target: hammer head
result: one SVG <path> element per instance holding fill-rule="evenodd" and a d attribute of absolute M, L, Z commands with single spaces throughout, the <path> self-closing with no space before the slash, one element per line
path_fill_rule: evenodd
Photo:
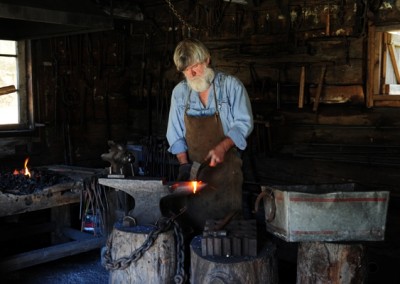
<path fill-rule="evenodd" d="M 198 174 L 199 171 L 202 165 L 203 164 L 194 161 L 192 164 L 192 166 L 190 172 L 190 180 L 195 181 L 193 180 L 197 180 Z"/>

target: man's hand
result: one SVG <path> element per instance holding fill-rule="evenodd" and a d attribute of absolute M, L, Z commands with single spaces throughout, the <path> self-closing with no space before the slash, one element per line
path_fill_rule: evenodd
<path fill-rule="evenodd" d="M 186 164 L 181 164 L 179 167 L 178 178 L 177 176 L 177 181 L 188 181 L 190 178 L 190 173 L 192 165 L 191 163 L 184 163 Z"/>
<path fill-rule="evenodd" d="M 227 137 L 212 149 L 209 152 L 205 160 L 210 160 L 209 167 L 214 167 L 218 164 L 223 162 L 226 153 L 230 148 L 234 146 L 234 143 L 231 138 Z"/>

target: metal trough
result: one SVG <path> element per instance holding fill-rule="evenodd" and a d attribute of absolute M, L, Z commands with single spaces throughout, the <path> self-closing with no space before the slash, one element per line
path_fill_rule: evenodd
<path fill-rule="evenodd" d="M 328 185 L 306 185 L 262 187 L 262 192 L 256 202 L 256 211 L 262 198 L 264 207 L 267 231 L 284 240 L 290 242 L 319 241 L 379 241 L 384 240 L 387 211 L 390 193 L 386 191 L 353 191 L 355 184 L 330 184 Z"/>

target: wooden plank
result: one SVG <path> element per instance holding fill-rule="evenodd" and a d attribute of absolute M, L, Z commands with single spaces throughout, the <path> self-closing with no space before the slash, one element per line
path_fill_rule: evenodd
<path fill-rule="evenodd" d="M 301 108 L 303 108 L 304 104 L 304 98 L 305 80 L 305 66 L 302 66 L 301 69 L 300 78 L 299 95 L 298 107 Z"/>
<path fill-rule="evenodd" d="M 376 95 L 374 96 L 373 97 L 374 101 L 396 101 L 400 100 L 400 96 L 394 95 Z"/>
<path fill-rule="evenodd" d="M 30 224 L 32 225 L 27 224 L 16 226 L 10 227 L 12 226 L 1 226 L 0 229 L 1 234 L 0 235 L 0 242 L 8 241 L 8 240 L 21 238 L 25 238 L 39 234 L 44 233 L 48 233 L 54 231 L 57 225 L 53 222 L 47 222 L 49 223 L 35 224 Z"/>
<path fill-rule="evenodd" d="M 65 257 L 89 251 L 104 246 L 106 241 L 106 237 L 94 237 L 90 239 L 78 241 L 74 241 L 49 247 L 44 248 L 32 251 L 11 256 L 0 260 L 0 272 L 9 272 L 19 270 L 28 267 L 56 260 Z"/>
<path fill-rule="evenodd" d="M 375 31 L 375 26 L 369 23 L 368 38 L 368 58 L 367 56 L 368 64 L 368 74 L 366 86 L 366 105 L 368 108 L 373 107 L 374 103 L 374 94 L 379 93 L 375 91 L 376 82 L 378 86 L 380 85 L 379 78 L 379 71 L 377 74 L 377 69 L 379 69 L 379 61 L 380 63 L 379 54 L 379 50 L 374 50 L 377 46 L 379 47 L 379 38 L 378 34 L 380 33 Z"/>
<path fill-rule="evenodd" d="M 53 190 L 49 192 L 44 191 L 36 194 L 23 195 L 5 194 L 0 193 L 0 217 L 4 216 L 8 216 L 45 209 L 68 204 L 79 203 L 80 199 L 80 192 L 72 192 L 73 184 L 72 185 L 64 187 L 62 191 L 58 191 L 53 188 Z"/>
<path fill-rule="evenodd" d="M 374 106 L 379 107 L 400 107 L 400 100 L 394 101 L 395 100 L 389 101 L 385 100 L 381 101 L 378 100 L 374 102 Z"/>
<path fill-rule="evenodd" d="M 65 227 L 62 231 L 63 235 L 73 240 L 78 241 L 89 240 L 94 238 L 93 234 L 82 232 L 79 230 L 73 229 L 69 227 Z"/>
<path fill-rule="evenodd" d="M 319 80 L 318 85 L 317 91 L 314 102 L 313 109 L 314 112 L 317 111 L 321 94 L 324 81 L 324 79 L 326 71 L 326 65 L 322 66 Z"/>
<path fill-rule="evenodd" d="M 380 83 L 381 81 L 380 87 L 379 94 L 383 93 L 383 88 L 386 81 L 387 71 L 387 56 L 388 48 L 387 44 L 390 36 L 388 35 L 391 35 L 386 32 L 384 32 L 382 36 L 383 38 L 382 56 L 380 57 L 381 59 L 381 68 Z"/>

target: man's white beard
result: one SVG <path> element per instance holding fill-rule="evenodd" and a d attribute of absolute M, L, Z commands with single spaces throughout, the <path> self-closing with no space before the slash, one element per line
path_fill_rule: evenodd
<path fill-rule="evenodd" d="M 187 81 L 189 85 L 194 91 L 198 92 L 202 92 L 206 90 L 210 87 L 212 82 L 215 74 L 212 68 L 206 67 L 203 75 L 201 76 L 195 77 L 191 79 L 187 78 Z"/>

